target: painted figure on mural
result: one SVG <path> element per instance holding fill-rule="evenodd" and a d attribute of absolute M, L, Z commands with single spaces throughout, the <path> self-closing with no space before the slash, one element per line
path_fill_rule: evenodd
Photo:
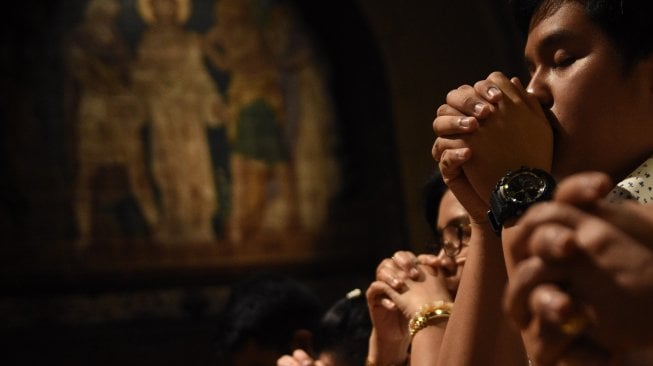
<path fill-rule="evenodd" d="M 312 231 L 320 230 L 327 221 L 331 201 L 340 189 L 340 169 L 336 154 L 337 143 L 335 127 L 336 118 L 335 110 L 328 83 L 328 70 L 318 55 L 318 51 L 301 19 L 291 6 L 281 1 L 270 14 L 267 28 L 266 37 L 280 67 L 286 110 L 287 132 L 292 137 L 290 146 L 293 159 L 299 210 L 299 216 L 302 227 Z"/>
<path fill-rule="evenodd" d="M 154 232 L 154 240 L 165 243 L 205 243 L 215 240 L 213 221 L 218 205 L 206 128 L 221 124 L 224 112 L 221 99 L 215 85 L 203 63 L 200 36 L 182 28 L 190 13 L 190 0 L 139 0 L 137 4 L 139 13 L 148 25 L 139 43 L 134 78 L 139 94 L 145 98 L 152 132 L 152 166 L 154 179 L 161 196 L 161 212 L 159 224 Z"/>
<path fill-rule="evenodd" d="M 140 133 L 145 121 L 143 105 L 132 89 L 129 52 L 114 23 L 121 9 L 118 0 L 91 0 L 87 5 L 83 23 L 76 28 L 66 43 L 66 62 L 75 85 L 75 134 L 77 138 L 76 156 L 78 164 L 74 203 L 79 235 L 78 244 L 83 247 L 89 244 L 92 232 L 94 192 L 93 182 L 101 168 L 112 168 L 122 170 L 126 176 L 127 184 L 149 226 L 156 226 L 158 219 L 157 207 L 147 177 Z"/>
<path fill-rule="evenodd" d="M 230 78 L 227 90 L 227 130 L 231 147 L 232 209 L 227 227 L 229 239 L 234 243 L 241 243 L 247 235 L 263 234 L 266 229 L 287 230 L 297 225 L 297 201 L 294 178 L 288 146 L 284 133 L 285 112 L 279 70 L 251 7 L 252 2 L 244 0 L 219 0 L 215 7 L 215 24 L 205 35 L 205 52 L 214 66 L 228 74 Z"/>

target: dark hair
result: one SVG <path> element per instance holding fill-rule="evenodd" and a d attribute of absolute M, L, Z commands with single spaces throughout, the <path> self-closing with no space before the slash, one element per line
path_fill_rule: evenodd
<path fill-rule="evenodd" d="M 315 336 L 315 348 L 318 353 L 329 352 L 340 363 L 351 365 L 363 365 L 367 355 L 369 341 L 372 325 L 365 296 L 359 290 L 355 290 L 346 297 L 337 301 L 324 315 Z"/>
<path fill-rule="evenodd" d="M 439 242 L 436 240 L 438 235 L 435 223 L 437 220 L 440 203 L 448 188 L 444 182 L 440 173 L 436 171 L 433 175 L 430 176 L 424 185 L 422 190 L 423 202 L 423 211 L 424 217 L 431 230 L 433 235 L 434 253 L 438 253 L 440 249 L 439 246 Z"/>
<path fill-rule="evenodd" d="M 653 1 L 649 0 L 510 0 L 517 24 L 524 35 L 528 34 L 534 15 L 536 22 L 551 14 L 566 2 L 575 1 L 584 5 L 587 16 L 610 38 L 614 47 L 624 60 L 624 71 L 630 70 L 635 63 L 647 57 L 653 53 L 653 23 L 650 18 L 653 10 Z"/>
<path fill-rule="evenodd" d="M 291 352 L 291 344 L 295 331 L 303 329 L 313 332 L 319 323 L 320 315 L 322 310 L 317 296 L 307 287 L 293 279 L 279 275 L 267 273 L 260 273 L 234 285 L 218 320 L 217 349 L 217 357 L 222 360 L 229 360 L 233 353 L 237 351 L 250 340 L 260 346 L 270 348 L 282 354 Z"/>

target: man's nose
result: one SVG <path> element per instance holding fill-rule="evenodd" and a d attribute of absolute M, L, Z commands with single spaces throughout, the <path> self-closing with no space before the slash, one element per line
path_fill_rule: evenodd
<path fill-rule="evenodd" d="M 553 98 L 550 90 L 546 81 L 546 74 L 541 70 L 537 70 L 532 76 L 526 89 L 528 93 L 534 95 L 539 101 L 542 106 L 546 109 L 552 108 L 553 103 Z"/>
<path fill-rule="evenodd" d="M 450 274 L 456 273 L 455 272 L 457 268 L 457 264 L 455 259 L 450 257 L 442 250 L 439 255 L 441 263 L 441 267 L 446 270 L 445 273 Z"/>

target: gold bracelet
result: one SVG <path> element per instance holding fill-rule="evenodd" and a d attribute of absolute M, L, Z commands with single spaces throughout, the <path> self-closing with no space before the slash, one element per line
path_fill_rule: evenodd
<path fill-rule="evenodd" d="M 453 303 L 440 300 L 430 304 L 426 304 L 418 311 L 415 314 L 409 321 L 408 327 L 411 338 L 419 331 L 427 326 L 429 322 L 435 319 L 450 317 L 453 309 Z"/>

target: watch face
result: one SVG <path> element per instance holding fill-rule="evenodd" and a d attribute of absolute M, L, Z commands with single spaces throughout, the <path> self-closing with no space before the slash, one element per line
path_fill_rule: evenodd
<path fill-rule="evenodd" d="M 523 171 L 511 177 L 500 187 L 500 191 L 505 199 L 518 203 L 531 203 L 537 200 L 543 193 L 546 187 L 546 181 L 532 172 L 527 171 Z"/>

